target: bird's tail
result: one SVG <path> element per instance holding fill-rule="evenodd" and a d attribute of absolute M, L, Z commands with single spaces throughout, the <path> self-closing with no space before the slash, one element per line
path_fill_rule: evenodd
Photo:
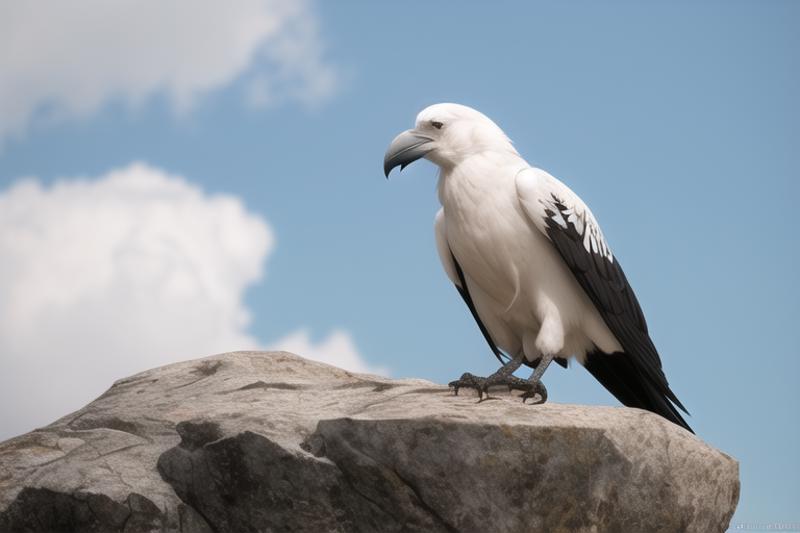
<path fill-rule="evenodd" d="M 624 353 L 607 354 L 599 351 L 589 353 L 586 359 L 585 367 L 595 378 L 625 406 L 645 409 L 657 414 L 693 433 L 693 431 L 670 399 L 674 397 L 677 405 L 688 414 L 670 389 L 666 381 L 662 384 L 653 382 L 649 377 L 639 372 L 630 356 Z"/>

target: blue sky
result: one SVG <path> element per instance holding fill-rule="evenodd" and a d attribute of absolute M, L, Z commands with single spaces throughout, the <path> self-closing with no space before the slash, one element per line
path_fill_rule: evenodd
<path fill-rule="evenodd" d="M 673 388 L 692 414 L 690 422 L 700 437 L 741 461 L 742 494 L 735 522 L 797 522 L 800 497 L 799 341 L 800 291 L 794 277 L 800 268 L 793 206 L 799 193 L 800 105 L 800 5 L 794 2 L 642 3 L 539 2 L 478 4 L 410 3 L 329 2 L 308 5 L 277 22 L 294 25 L 284 38 L 300 47 L 284 47 L 280 37 L 257 45 L 267 51 L 243 64 L 239 54 L 217 58 L 218 70 L 200 81 L 170 78 L 170 63 L 137 86 L 136 78 L 97 75 L 96 86 L 109 88 L 92 101 L 66 71 L 51 90 L 5 91 L 3 98 L 34 110 L 0 127 L 0 197 L 18 198 L 10 193 L 22 177 L 35 175 L 46 192 L 55 181 L 70 183 L 77 177 L 100 183 L 109 172 L 142 161 L 153 175 L 183 176 L 209 206 L 214 195 L 225 195 L 262 223 L 273 240 L 263 241 L 241 260 L 264 275 L 242 274 L 225 287 L 234 293 L 233 312 L 248 311 L 250 323 L 236 326 L 231 341 L 269 346 L 302 330 L 313 349 L 338 347 L 371 368 L 384 368 L 396 377 L 417 376 L 444 383 L 466 371 L 493 372 L 495 363 L 458 295 L 440 270 L 431 225 L 437 208 L 434 166 L 421 161 L 386 182 L 381 170 L 383 151 L 396 133 L 411 126 L 418 110 L 434 102 L 453 101 L 476 107 L 497 121 L 528 160 L 566 182 L 589 203 L 638 294 Z M 544 376 L 553 402 L 617 404 L 582 368 L 553 368 Z M 57 382 L 48 362 L 58 357 L 59 346 L 27 348 L 23 358 L 35 366 L 26 379 Z M 3 82 L 51 83 L 46 75 L 28 76 L 23 66 L 7 70 Z M 129 374 L 159 359 L 114 363 L 115 353 L 106 353 L 102 363 Z M 124 68 L 91 55 L 77 64 L 90 73 Z M 74 397 L 77 408 L 110 383 L 106 379 Z M 3 437 L 31 429 L 9 416 Z M 38 425 L 63 412 L 43 409 Z M 252 96 L 266 87 L 275 88 L 265 99 Z M 80 252 L 81 238 L 70 247 Z"/>

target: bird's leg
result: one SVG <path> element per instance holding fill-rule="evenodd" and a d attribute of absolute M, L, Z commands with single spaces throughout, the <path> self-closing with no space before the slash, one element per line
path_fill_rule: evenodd
<path fill-rule="evenodd" d="M 554 356 L 551 352 L 550 354 L 543 354 L 538 365 L 528 380 L 524 380 L 528 386 L 527 390 L 522 395 L 523 404 L 528 398 L 534 398 L 538 393 L 540 400 L 532 402 L 535 404 L 541 404 L 547 402 L 547 391 L 545 385 L 540 381 L 547 368 L 554 358 Z"/>
<path fill-rule="evenodd" d="M 456 396 L 460 388 L 472 388 L 477 391 L 482 401 L 485 393 L 487 398 L 489 397 L 488 390 L 490 386 L 503 384 L 508 386 L 510 390 L 515 389 L 528 391 L 529 387 L 527 381 L 513 376 L 513 374 L 521 365 L 525 354 L 521 351 L 512 359 L 499 368 L 496 372 L 486 378 L 475 376 L 470 373 L 465 373 L 457 380 L 450 382 L 449 386 L 453 388 Z"/>
<path fill-rule="evenodd" d="M 511 360 L 502 366 L 494 373 L 489 376 L 483 381 L 482 392 L 489 396 L 489 387 L 496 385 L 507 385 L 510 391 L 515 388 L 519 388 L 519 385 L 525 381 L 512 375 L 521 365 L 525 354 L 521 351 Z"/>

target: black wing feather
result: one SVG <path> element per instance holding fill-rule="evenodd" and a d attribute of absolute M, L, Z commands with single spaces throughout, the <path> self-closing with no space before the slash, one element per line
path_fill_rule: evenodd
<path fill-rule="evenodd" d="M 597 350 L 588 354 L 585 366 L 596 379 L 624 405 L 650 410 L 687 429 L 692 431 L 675 406 L 687 412 L 668 385 L 657 350 L 649 336 L 646 321 L 637 299 L 617 259 L 611 260 L 601 253 L 587 250 L 583 244 L 584 236 L 568 218 L 572 214 L 561 200 L 553 195 L 553 200 L 545 210 L 545 219 L 547 235 L 622 347 L 623 353 L 607 354 Z M 587 225 L 590 221 L 584 212 L 583 232 L 592 231 Z"/>
<path fill-rule="evenodd" d="M 643 408 L 652 411 L 693 432 L 679 412 L 666 396 L 653 387 L 648 385 L 647 380 L 643 379 L 631 357 L 627 357 L 625 353 L 608 354 L 596 351 L 587 355 L 585 367 L 598 381 L 622 403 L 627 406 Z"/>

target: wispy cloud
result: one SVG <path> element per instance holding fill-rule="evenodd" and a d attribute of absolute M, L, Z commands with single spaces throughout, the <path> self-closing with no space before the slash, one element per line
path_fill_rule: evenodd
<path fill-rule="evenodd" d="M 33 124 L 88 116 L 109 103 L 118 101 L 135 106 L 156 95 L 166 96 L 179 113 L 192 109 L 203 95 L 226 86 L 239 78 L 245 80 L 245 101 L 258 106 L 293 100 L 312 105 L 329 97 L 337 86 L 338 73 L 326 59 L 313 6 L 305 0 L 245 0 L 227 3 L 208 0 L 76 0 L 69 2 L 28 2 L 24 0 L 11 0 L 0 3 L 0 140 L 23 133 Z"/>

